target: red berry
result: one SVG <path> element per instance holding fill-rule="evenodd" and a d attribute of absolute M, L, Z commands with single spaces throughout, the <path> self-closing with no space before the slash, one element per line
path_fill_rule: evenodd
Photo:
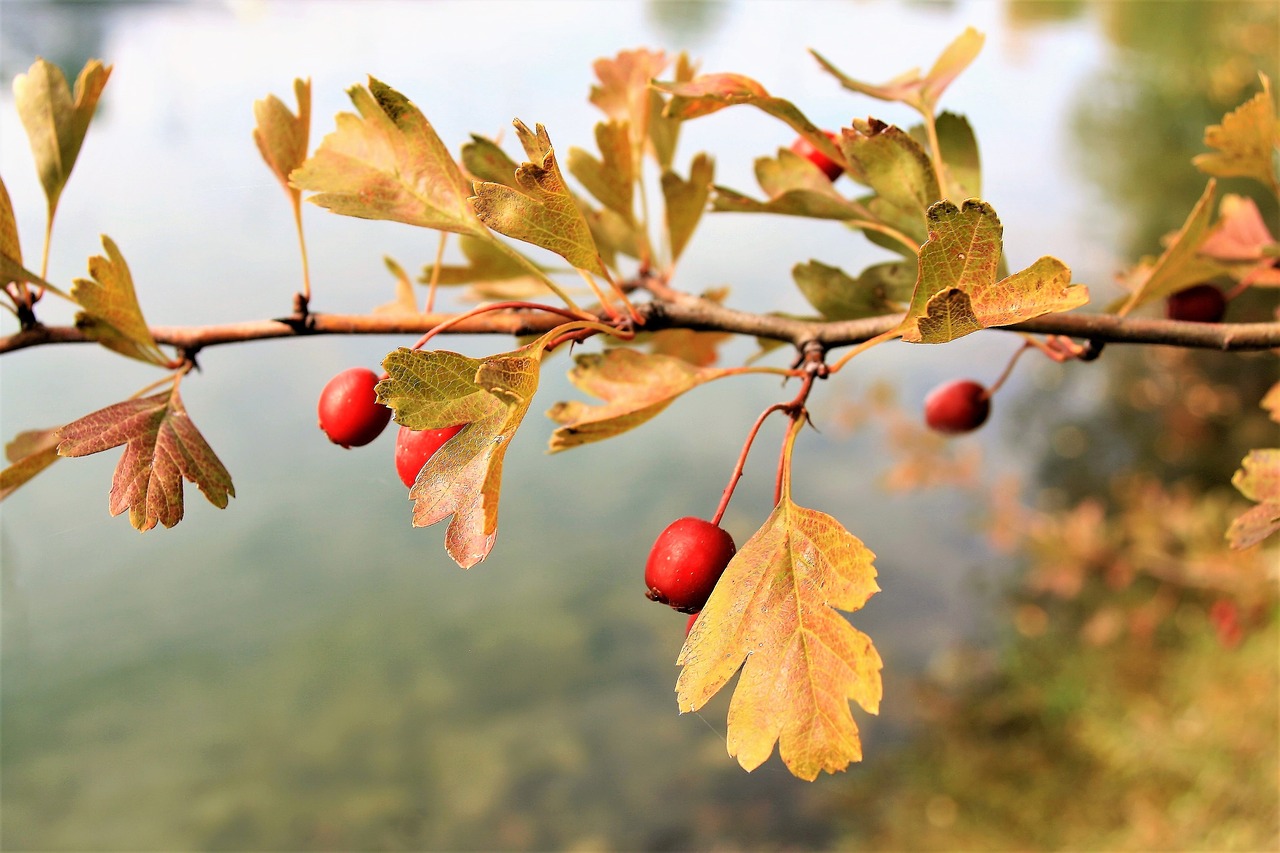
<path fill-rule="evenodd" d="M 328 382 L 321 393 L 318 406 L 319 425 L 332 442 L 346 448 L 367 445 L 379 436 L 391 418 L 391 409 L 377 402 L 375 388 L 379 378 L 368 368 L 350 368 L 339 373 Z"/>
<path fill-rule="evenodd" d="M 834 181 L 844 170 L 843 166 L 833 160 L 817 148 L 805 137 L 798 137 L 790 147 L 791 151 L 807 159 L 822 170 L 829 180 Z M 838 147 L 840 137 L 832 131 L 823 131 Z"/>
<path fill-rule="evenodd" d="M 646 595 L 652 600 L 666 604 L 682 612 L 691 613 L 702 609 L 717 581 L 736 551 L 735 543 L 727 532 L 714 524 L 696 517 L 684 517 L 670 524 L 657 538 L 648 557 L 645 571 Z"/>
<path fill-rule="evenodd" d="M 1210 284 L 1202 283 L 1190 287 L 1170 295 L 1166 300 L 1166 316 L 1170 319 L 1196 322 L 1217 323 L 1224 317 L 1227 302 L 1224 294 L 1220 289 Z"/>
<path fill-rule="evenodd" d="M 690 614 L 686 624 L 686 637 L 690 634 L 692 629 L 700 614 L 700 611 Z"/>
<path fill-rule="evenodd" d="M 395 459 L 396 468 L 401 480 L 408 487 L 412 487 L 420 471 L 440 447 L 462 429 L 465 424 L 460 424 L 439 429 L 414 430 L 401 426 L 397 437 Z"/>
<path fill-rule="evenodd" d="M 937 387 L 927 395 L 924 405 L 925 419 L 929 427 L 939 432 L 951 434 L 968 432 L 976 429 L 986 421 L 990 411 L 990 397 L 985 386 L 970 380 L 957 380 Z"/>

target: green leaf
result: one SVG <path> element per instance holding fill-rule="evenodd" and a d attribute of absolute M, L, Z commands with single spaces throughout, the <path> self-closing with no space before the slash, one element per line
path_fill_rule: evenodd
<path fill-rule="evenodd" d="M 462 162 L 467 171 L 477 179 L 501 184 L 516 188 L 515 173 L 519 165 L 513 160 L 494 142 L 482 136 L 473 134 L 471 142 L 464 144 L 462 151 Z"/>
<path fill-rule="evenodd" d="M 401 348 L 387 355 L 382 364 L 390 377 L 377 384 L 378 401 L 393 408 L 397 422 L 412 429 L 435 429 L 466 423 L 462 430 L 426 462 L 408 496 L 414 501 L 413 526 L 424 527 L 452 517 L 445 534 L 446 551 L 463 568 L 473 567 L 487 556 L 496 542 L 501 475 L 505 453 L 537 389 L 545 337 L 521 350 L 478 360 L 447 351 L 425 352 Z"/>
<path fill-rule="evenodd" d="M 169 390 L 150 397 L 131 399 L 99 410 L 57 430 L 59 456 L 73 457 L 88 455 L 126 445 L 115 471 L 109 499 L 109 512 L 114 516 L 129 509 L 131 524 L 140 531 L 152 529 L 158 522 L 168 529 L 179 523 L 184 514 L 182 478 L 196 484 L 211 503 L 222 509 L 235 494 L 230 475 L 185 412 L 176 384 Z"/>
<path fill-rule="evenodd" d="M 994 210 L 985 201 L 967 200 L 961 208 L 945 200 L 930 207 L 928 214 L 930 239 L 921 247 L 916 287 L 900 329 L 904 341 L 940 344 L 985 327 L 1009 325 L 1052 312 L 1071 310 L 1088 302 L 1088 289 L 1071 283 L 1071 271 L 1056 258 L 1042 257 L 1026 269 L 997 281 L 1002 245 L 1002 227 Z"/>
<path fill-rule="evenodd" d="M 88 337 L 115 351 L 132 358 L 162 366 L 169 365 L 170 361 L 158 347 L 144 318 L 138 302 L 129 268 L 114 242 L 103 234 L 102 241 L 107 256 L 94 256 L 89 259 L 89 271 L 92 279 L 75 279 L 70 297 L 85 309 L 77 313 L 76 326 Z"/>
<path fill-rule="evenodd" d="M 975 135 L 966 117 L 945 111 L 937 116 L 936 127 L 943 163 L 943 172 L 947 181 L 946 198 L 956 202 L 969 198 L 981 197 L 981 170 L 979 150 Z M 911 128 L 911 136 L 926 150 L 929 145 L 922 125 Z"/>
<path fill-rule="evenodd" d="M 838 610 L 857 611 L 878 590 L 872 552 L 830 515 L 795 505 L 787 488 L 770 517 L 733 558 L 693 627 L 676 662 L 683 667 L 676 686 L 680 711 L 696 711 L 742 669 L 729 709 L 727 748 L 748 771 L 766 761 L 777 741 L 782 760 L 796 777 L 812 781 L 822 771 L 835 772 L 862 758 L 861 740 L 848 703 L 853 700 L 870 713 L 877 713 L 882 694 L 881 659 L 869 637 L 854 628 Z"/>
<path fill-rule="evenodd" d="M 1280 159 L 1280 123 L 1272 97 L 1269 78 L 1261 74 L 1262 91 L 1223 118 L 1222 124 L 1206 127 L 1204 141 L 1206 146 L 1219 150 L 1198 155 L 1192 159 L 1193 164 L 1203 172 L 1218 177 L 1246 177 L 1253 178 L 1280 192 L 1280 175 L 1277 171 L 1277 163 Z"/>
<path fill-rule="evenodd" d="M 660 179 L 665 202 L 665 222 L 673 262 L 678 260 L 706 210 L 714 178 L 714 162 L 707 154 L 700 153 L 694 157 L 690 167 L 690 175 L 687 181 L 671 170 L 665 171 Z"/>
<path fill-rule="evenodd" d="M 945 48 L 928 73 L 922 76 L 917 69 L 912 69 L 883 84 L 869 84 L 849 77 L 815 51 L 810 51 L 824 69 L 836 77 L 844 88 L 881 100 L 907 104 L 925 115 L 932 115 L 944 91 L 975 58 L 981 50 L 985 37 L 971 26 Z"/>
<path fill-rule="evenodd" d="M 896 303 L 909 299 L 915 282 L 915 266 L 896 262 L 878 264 L 867 268 L 856 280 L 840 269 L 815 260 L 793 266 L 792 275 L 800 292 L 825 319 L 844 320 L 883 315 L 899 309 Z"/>
<path fill-rule="evenodd" d="M 472 202 L 475 213 L 485 225 L 504 235 L 536 245 L 558 254 L 575 267 L 604 276 L 606 273 L 590 229 L 575 200 L 567 189 L 546 130 L 539 124 L 533 133 L 518 119 L 515 126 L 531 162 L 524 163 L 516 171 L 516 188 L 493 182 L 476 182 Z"/>
<path fill-rule="evenodd" d="M 658 354 L 646 354 L 630 348 L 614 348 L 603 353 L 578 354 L 569 379 L 581 390 L 604 401 L 604 405 L 589 405 L 576 401 L 560 402 L 547 412 L 548 417 L 561 425 L 554 432 L 550 442 L 550 452 L 558 452 L 589 443 L 608 439 L 639 426 L 657 415 L 680 395 L 698 385 L 725 375 L 725 370 L 701 368 L 677 358 Z"/>
<path fill-rule="evenodd" d="M 926 236 L 925 215 L 930 205 L 939 199 L 939 189 L 931 162 L 924 150 L 909 134 L 897 127 L 874 119 L 855 120 L 852 127 L 843 131 L 841 146 L 848 159 L 857 164 L 867 183 L 878 195 L 866 204 L 882 220 L 922 242 Z"/>
<path fill-rule="evenodd" d="M 1161 299 L 1190 285 L 1212 277 L 1223 271 L 1223 267 L 1213 260 L 1200 255 L 1199 251 L 1209 233 L 1217 181 L 1210 178 L 1202 195 L 1179 230 L 1168 241 L 1164 250 L 1158 258 L 1143 258 L 1141 262 L 1122 277 L 1121 282 L 1132 291 L 1120 312 L 1124 314 L 1143 304 Z"/>
<path fill-rule="evenodd" d="M 1244 459 L 1241 468 L 1233 475 L 1232 483 L 1244 496 L 1258 504 L 1233 520 L 1226 535 L 1232 548 L 1241 549 L 1254 545 L 1280 530 L 1280 448 L 1252 450 Z"/>
<path fill-rule="evenodd" d="M 339 113 L 336 130 L 325 137 L 315 154 L 289 176 L 294 187 L 315 192 L 308 200 L 334 212 L 365 219 L 386 220 L 464 234 L 486 235 L 467 202 L 472 188 L 434 130 L 418 108 L 398 92 L 370 76 L 368 88 L 354 85 L 347 92 L 359 114 Z"/>
<path fill-rule="evenodd" d="M 256 126 L 253 131 L 253 138 L 264 160 L 296 205 L 300 197 L 300 190 L 290 184 L 290 174 L 304 163 L 308 154 L 311 111 L 311 80 L 295 79 L 294 89 L 299 111 L 295 115 L 275 94 L 254 102 L 253 108 Z"/>
<path fill-rule="evenodd" d="M 51 465 L 59 458 L 57 451 L 58 438 L 55 429 L 46 429 L 21 432 L 5 447 L 6 458 L 11 464 L 0 472 L 0 501 L 4 500 L 14 491 Z"/>
<path fill-rule="evenodd" d="M 570 149 L 568 165 L 570 172 L 599 202 L 622 217 L 629 223 L 633 222 L 633 191 L 634 177 L 632 155 L 628 127 L 625 122 L 612 121 L 597 123 L 595 130 L 597 143 L 602 159 L 597 159 L 586 151 L 575 147 Z"/>
<path fill-rule="evenodd" d="M 105 66 L 98 60 L 88 60 L 77 77 L 73 95 L 61 69 L 39 57 L 26 73 L 17 75 L 13 83 L 16 107 L 27 134 L 47 201 L 50 221 L 77 158 L 99 99 L 112 71 L 112 66 Z"/>

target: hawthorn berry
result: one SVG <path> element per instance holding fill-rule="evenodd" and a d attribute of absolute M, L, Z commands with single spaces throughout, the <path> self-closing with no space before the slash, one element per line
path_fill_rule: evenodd
<path fill-rule="evenodd" d="M 1221 289 L 1207 283 L 1200 283 L 1187 288 L 1170 295 L 1166 300 L 1166 316 L 1170 319 L 1196 322 L 1215 323 L 1221 321 L 1225 313 L 1227 301 Z"/>
<path fill-rule="evenodd" d="M 927 395 L 924 404 L 924 412 L 927 425 L 935 431 L 950 434 L 964 433 L 977 429 L 985 422 L 990 412 L 990 396 L 987 389 L 979 383 L 971 380 L 956 380 L 937 387 Z"/>
<path fill-rule="evenodd" d="M 834 181 L 844 171 L 843 167 L 814 146 L 809 140 L 802 136 L 796 139 L 790 146 L 791 151 L 807 159 L 822 170 L 829 180 Z M 838 147 L 840 138 L 836 133 L 829 131 L 823 131 Z"/>
<path fill-rule="evenodd" d="M 368 368 L 356 367 L 341 371 L 329 381 L 321 392 L 318 407 L 319 426 L 332 442 L 346 448 L 367 445 L 379 436 L 391 419 L 391 409 L 377 402 L 375 388 L 379 378 Z"/>
<path fill-rule="evenodd" d="M 690 634 L 692 629 L 700 614 L 700 610 L 689 615 L 689 617 L 686 623 L 686 638 Z"/>
<path fill-rule="evenodd" d="M 400 478 L 407 487 L 412 487 L 420 471 L 440 447 L 462 429 L 465 424 L 460 424 L 439 429 L 414 430 L 401 426 L 398 433 L 396 442 L 395 465 Z"/>
<path fill-rule="evenodd" d="M 736 546 L 730 534 L 711 522 L 695 517 L 684 517 L 673 522 L 659 535 L 650 552 L 645 570 L 646 597 L 687 613 L 695 613 L 703 607 L 724 570 L 736 552 Z"/>

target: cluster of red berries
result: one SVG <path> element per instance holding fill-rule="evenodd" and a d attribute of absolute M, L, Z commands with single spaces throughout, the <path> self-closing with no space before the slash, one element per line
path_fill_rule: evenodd
<path fill-rule="evenodd" d="M 340 372 L 329 381 L 321 392 L 318 407 L 319 426 L 332 442 L 345 448 L 365 446 L 377 438 L 390 422 L 392 410 L 377 401 L 376 387 L 379 377 L 367 368 L 355 367 Z M 399 430 L 396 443 L 395 464 L 399 477 L 408 488 L 412 486 L 421 470 L 435 452 L 462 429 L 464 423 L 440 429 L 412 430 L 402 426 Z"/>

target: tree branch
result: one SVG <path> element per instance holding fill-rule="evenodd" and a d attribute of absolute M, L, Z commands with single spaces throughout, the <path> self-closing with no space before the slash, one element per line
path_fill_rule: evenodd
<path fill-rule="evenodd" d="M 799 348 L 814 341 L 828 350 L 863 342 L 894 327 L 900 321 L 900 314 L 845 321 L 814 321 L 739 311 L 698 297 L 671 292 L 675 297 L 636 304 L 647 331 L 675 328 L 724 332 L 781 341 Z M 1204 323 L 1123 317 L 1107 314 L 1055 313 L 1001 329 L 1040 334 L 1056 334 L 1103 343 L 1147 344 L 1227 351 L 1280 349 L 1280 323 Z M 208 346 L 278 338 L 326 335 L 420 335 L 457 315 L 436 313 L 348 315 L 313 313 L 306 316 L 215 325 L 151 327 L 156 342 L 175 347 L 189 356 Z M 495 311 L 461 322 L 447 330 L 447 334 L 490 334 L 518 336 L 544 333 L 564 322 L 562 318 L 531 310 Z M 0 354 L 36 346 L 91 342 L 74 326 L 37 326 L 0 338 Z"/>

